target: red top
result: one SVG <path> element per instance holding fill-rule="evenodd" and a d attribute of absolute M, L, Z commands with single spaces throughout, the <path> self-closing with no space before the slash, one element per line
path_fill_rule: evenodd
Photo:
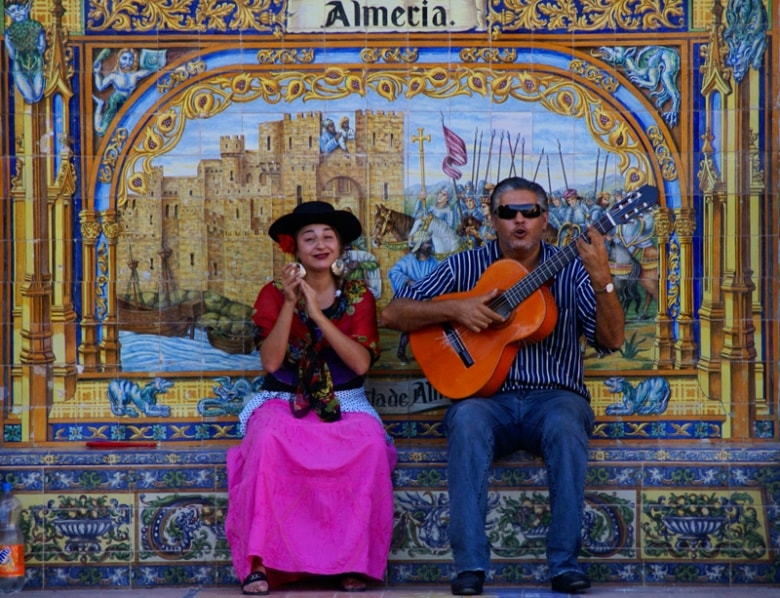
<path fill-rule="evenodd" d="M 372 362 L 376 361 L 380 354 L 375 298 L 363 280 L 351 280 L 344 283 L 342 291 L 347 303 L 342 315 L 336 318 L 333 317 L 338 301 L 324 312 L 342 332 L 368 349 L 372 357 Z M 275 323 L 284 301 L 284 295 L 280 283 L 274 281 L 266 284 L 261 290 L 255 302 L 253 319 L 259 330 L 260 338 L 265 339 Z M 357 375 L 345 365 L 336 352 L 326 344 L 321 355 L 328 365 L 335 389 L 351 388 L 362 384 L 362 377 Z M 292 388 L 297 387 L 299 358 L 294 347 L 297 343 L 288 343 L 287 355 L 283 364 L 272 376 L 280 382 Z M 310 336 L 308 327 L 301 318 L 297 308 L 291 326 L 290 339 L 303 340 Z"/>

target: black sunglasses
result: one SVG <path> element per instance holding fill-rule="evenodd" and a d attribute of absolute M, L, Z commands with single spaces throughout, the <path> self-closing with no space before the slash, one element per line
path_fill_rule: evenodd
<path fill-rule="evenodd" d="M 539 204 L 511 204 L 507 205 L 499 205 L 495 213 L 500 219 L 513 220 L 519 212 L 525 219 L 533 219 L 539 217 L 542 213 L 543 210 Z"/>

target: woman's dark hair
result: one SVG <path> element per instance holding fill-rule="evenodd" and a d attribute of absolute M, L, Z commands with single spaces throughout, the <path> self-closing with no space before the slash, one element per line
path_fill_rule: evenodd
<path fill-rule="evenodd" d="M 528 190 L 534 193 L 537 197 L 537 202 L 544 211 L 548 210 L 547 194 L 543 187 L 537 183 L 520 177 L 509 177 L 500 181 L 493 190 L 490 197 L 490 203 L 491 211 L 494 212 L 498 207 L 499 200 L 502 194 L 508 191 L 515 190 Z"/>

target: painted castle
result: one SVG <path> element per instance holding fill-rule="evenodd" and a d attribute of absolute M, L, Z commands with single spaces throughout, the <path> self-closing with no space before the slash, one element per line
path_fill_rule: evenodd
<path fill-rule="evenodd" d="M 184 291 L 210 291 L 251 306 L 261 285 L 272 278 L 285 259 L 266 234 L 267 228 L 277 217 L 292 210 L 300 202 L 316 200 L 330 201 L 337 209 L 349 209 L 359 217 L 366 232 L 376 202 L 402 202 L 404 174 L 403 114 L 360 110 L 351 115 L 353 135 L 332 151 L 323 151 L 320 141 L 326 120 L 320 112 L 284 116 L 282 120 L 259 123 L 257 149 L 247 150 L 243 136 L 221 136 L 219 158 L 200 160 L 195 176 L 166 177 L 161 166 L 156 167 L 148 183 L 149 195 L 131 198 L 121 212 L 122 233 L 118 244 L 117 296 L 130 297 L 135 289 L 147 305 L 180 300 Z M 266 280 L 257 280 L 257 271 L 266 273 Z"/>

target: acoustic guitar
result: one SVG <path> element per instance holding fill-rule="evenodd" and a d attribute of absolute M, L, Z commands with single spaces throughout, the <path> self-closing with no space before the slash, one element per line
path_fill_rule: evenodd
<path fill-rule="evenodd" d="M 488 304 L 490 308 L 505 318 L 504 322 L 478 333 L 474 333 L 456 322 L 428 326 L 409 333 L 409 341 L 414 356 L 431 385 L 442 395 L 451 399 L 461 399 L 473 396 L 490 396 L 500 388 L 521 345 L 539 342 L 551 333 L 557 321 L 557 308 L 551 293 L 545 283 L 578 256 L 576 238 L 529 273 L 519 262 L 509 259 L 502 259 L 490 264 L 471 291 L 446 294 L 432 299 L 434 301 L 482 295 L 499 288 L 500 293 Z M 605 234 L 658 204 L 658 189 L 649 185 L 644 185 L 615 204 L 593 225 L 601 234 Z"/>

